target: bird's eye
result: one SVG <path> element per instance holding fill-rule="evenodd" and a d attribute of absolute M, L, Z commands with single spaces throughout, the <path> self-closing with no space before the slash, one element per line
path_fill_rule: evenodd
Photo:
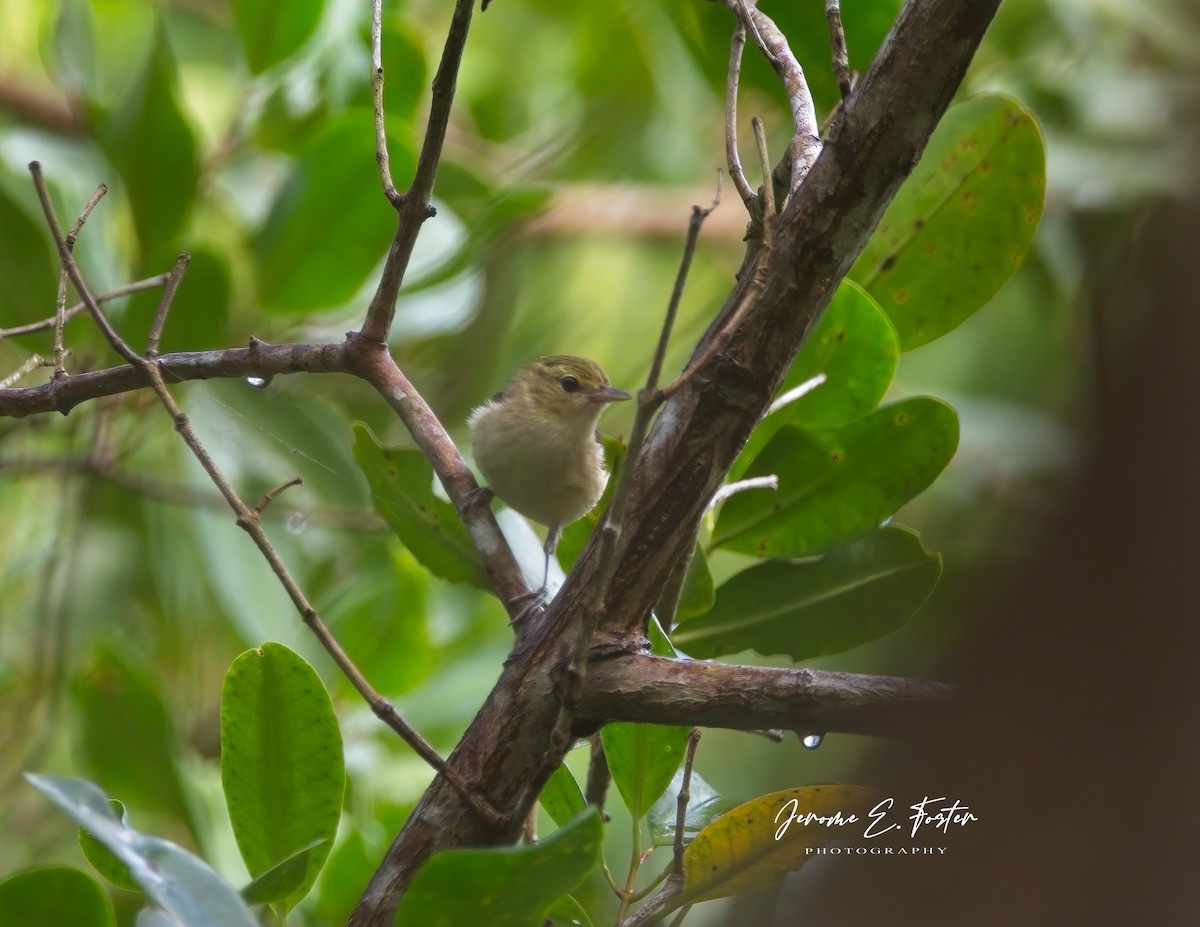
<path fill-rule="evenodd" d="M 569 393 L 576 392 L 580 386 L 578 379 L 575 376 L 567 375 L 560 378 L 560 384 L 564 390 Z"/>

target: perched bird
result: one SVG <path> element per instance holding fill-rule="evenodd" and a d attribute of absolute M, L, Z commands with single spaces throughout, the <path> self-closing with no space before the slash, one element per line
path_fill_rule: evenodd
<path fill-rule="evenodd" d="M 630 394 L 612 386 L 605 372 L 593 361 L 575 355 L 543 356 L 519 368 L 502 391 L 473 411 L 468 419 L 473 457 L 491 491 L 510 507 L 526 517 L 547 526 L 543 583 L 534 595 L 539 601 L 547 589 L 549 563 L 565 526 L 589 512 L 601 497 L 608 479 L 597 431 L 598 420 L 609 403 L 631 399 Z"/>

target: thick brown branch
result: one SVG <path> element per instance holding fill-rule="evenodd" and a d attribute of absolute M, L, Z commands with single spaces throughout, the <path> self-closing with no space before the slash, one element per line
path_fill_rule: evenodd
<path fill-rule="evenodd" d="M 580 728 L 594 727 L 596 723 L 614 720 L 752 731 L 773 728 L 807 731 L 881 735 L 898 735 L 918 730 L 947 709 L 954 689 L 946 684 L 900 678 L 798 669 L 729 665 L 705 661 L 677 660 L 639 654 L 622 654 L 590 663 L 579 710 Z"/>

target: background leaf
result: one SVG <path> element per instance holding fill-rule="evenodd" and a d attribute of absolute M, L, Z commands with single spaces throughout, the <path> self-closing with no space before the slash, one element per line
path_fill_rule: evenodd
<path fill-rule="evenodd" d="M 275 3 L 270 0 L 233 0 L 234 19 L 252 72 L 257 74 L 290 56 L 315 32 L 324 9 L 324 0 L 291 0 L 286 4 Z"/>
<path fill-rule="evenodd" d="M 115 923 L 113 908 L 107 896 L 95 880 L 79 870 L 67 867 L 44 867 L 13 874 L 0 881 L 0 927 L 38 927 L 54 925 L 70 925 L 74 927 L 112 927 Z"/>

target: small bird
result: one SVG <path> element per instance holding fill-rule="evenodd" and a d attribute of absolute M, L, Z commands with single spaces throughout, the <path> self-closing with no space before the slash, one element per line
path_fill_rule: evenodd
<path fill-rule="evenodd" d="M 609 403 L 631 399 L 630 394 L 612 386 L 603 369 L 593 361 L 579 356 L 559 355 L 538 358 L 519 368 L 502 391 L 473 411 L 468 419 L 472 454 L 491 491 L 510 507 L 526 517 L 547 526 L 544 577 L 533 599 L 539 602 L 547 589 L 549 564 L 565 526 L 589 512 L 601 497 L 608 480 L 597 430 L 598 420 Z"/>

